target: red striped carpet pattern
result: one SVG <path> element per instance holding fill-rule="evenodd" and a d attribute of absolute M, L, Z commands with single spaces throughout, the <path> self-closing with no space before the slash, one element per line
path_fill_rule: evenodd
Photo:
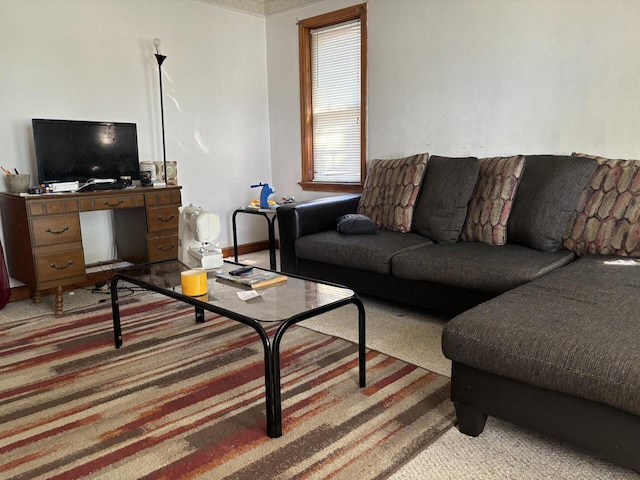
<path fill-rule="evenodd" d="M 454 413 L 448 398 L 449 382 L 446 378 L 371 350 L 367 357 L 368 387 L 358 388 L 357 347 L 349 342 L 297 326 L 288 331 L 282 343 L 283 436 L 277 440 L 266 437 L 262 346 L 253 330 L 236 322 L 207 313 L 205 324 L 196 324 L 191 306 L 151 294 L 121 300 L 124 344 L 118 351 L 113 346 L 110 304 L 65 314 L 0 325 L 0 478 L 32 479 L 115 478 L 175 478 L 238 479 L 343 478 L 348 479 L 385 478 L 453 425 Z"/>

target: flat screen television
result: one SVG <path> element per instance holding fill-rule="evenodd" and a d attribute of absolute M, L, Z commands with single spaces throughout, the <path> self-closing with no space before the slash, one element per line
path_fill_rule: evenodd
<path fill-rule="evenodd" d="M 39 183 L 79 181 L 81 184 L 92 178 L 119 180 L 121 176 L 129 176 L 134 180 L 139 180 L 139 164 L 136 123 L 126 123 L 42 119 L 32 119 L 36 160 Z"/>

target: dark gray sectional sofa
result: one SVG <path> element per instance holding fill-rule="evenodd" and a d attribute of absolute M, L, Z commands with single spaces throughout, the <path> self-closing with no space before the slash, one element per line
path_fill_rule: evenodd
<path fill-rule="evenodd" d="M 488 414 L 549 434 L 640 472 L 640 260 L 636 258 L 640 247 L 640 164 L 579 155 L 571 157 L 526 157 L 507 223 L 506 244 L 496 245 L 461 239 L 468 235 L 470 210 L 461 215 L 459 206 L 473 201 L 457 192 L 452 214 L 434 185 L 447 184 L 445 165 L 456 160 L 437 158 L 431 171 L 429 158 L 412 220 L 423 231 L 430 218 L 439 217 L 433 236 L 441 238 L 439 242 L 413 230 L 403 233 L 381 229 L 366 235 L 346 235 L 336 231 L 336 220 L 344 214 L 357 212 L 362 203 L 360 195 L 345 195 L 278 207 L 281 267 L 283 271 L 347 285 L 355 291 L 454 314 L 443 330 L 443 352 L 452 362 L 452 396 L 461 432 L 474 436 L 481 434 Z M 465 175 L 458 170 L 455 179 Z"/>

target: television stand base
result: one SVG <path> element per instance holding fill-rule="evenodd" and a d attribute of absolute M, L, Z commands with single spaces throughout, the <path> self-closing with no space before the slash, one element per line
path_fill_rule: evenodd
<path fill-rule="evenodd" d="M 123 189 L 127 186 L 123 183 L 125 182 L 118 181 L 113 183 L 97 183 L 91 184 L 86 187 L 86 190 L 91 191 L 112 190 L 116 190 Z"/>

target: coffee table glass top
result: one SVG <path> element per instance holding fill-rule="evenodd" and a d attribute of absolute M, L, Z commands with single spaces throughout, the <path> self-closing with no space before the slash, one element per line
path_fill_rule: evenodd
<path fill-rule="evenodd" d="M 207 270 L 207 294 L 197 297 L 189 297 L 201 302 L 260 321 L 268 322 L 279 321 L 353 297 L 355 292 L 347 288 L 294 277 L 287 275 L 287 281 L 256 290 L 261 296 L 245 301 L 239 298 L 238 293 L 252 289 L 215 278 L 215 272 L 228 271 L 238 268 L 238 264 L 225 261 L 220 269 Z M 192 269 L 176 260 L 148 264 L 117 270 L 117 274 L 126 279 L 136 280 L 152 287 L 159 292 L 168 291 L 182 295 L 180 272 Z"/>

